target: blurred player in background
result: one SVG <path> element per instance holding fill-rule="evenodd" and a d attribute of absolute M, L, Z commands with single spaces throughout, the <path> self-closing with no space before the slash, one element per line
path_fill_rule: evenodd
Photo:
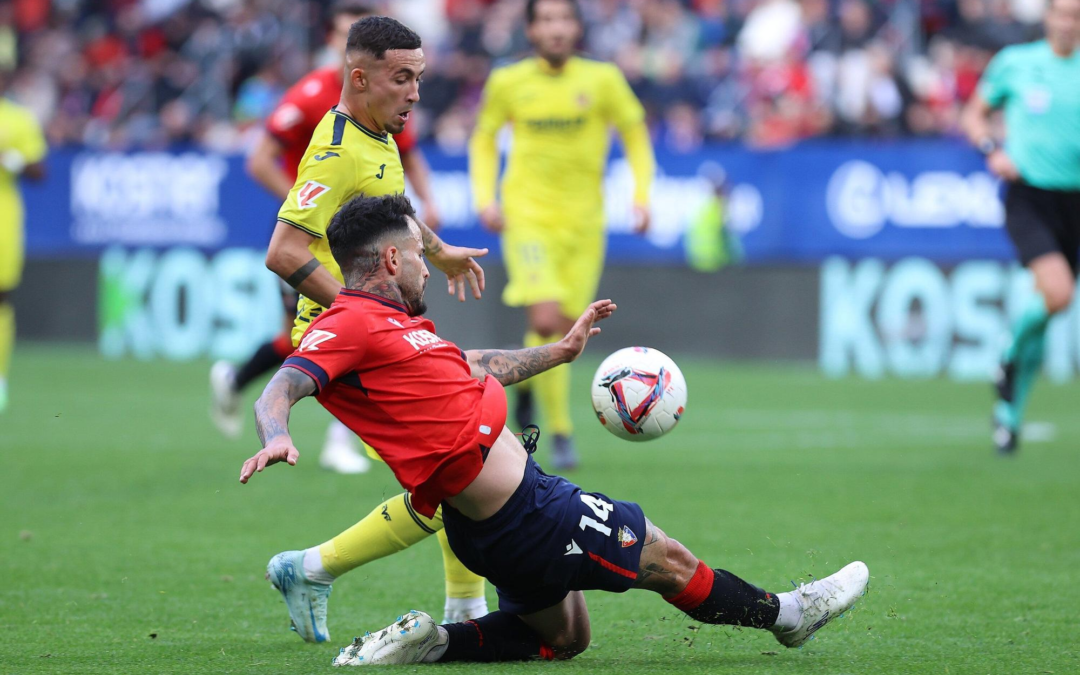
<path fill-rule="evenodd" d="M 594 298 L 602 270 L 605 246 L 604 211 L 602 187 L 612 125 L 619 132 L 635 181 L 633 212 L 636 232 L 645 233 L 649 220 L 649 198 L 655 163 L 643 108 L 616 65 L 582 59 L 574 54 L 583 31 L 579 6 L 572 0 L 529 0 L 526 5 L 527 35 L 537 55 L 493 71 L 486 85 L 477 125 L 468 150 L 474 203 L 484 227 L 501 234 L 508 281 L 502 300 L 509 306 L 525 306 L 529 329 L 524 344 L 531 348 L 559 340 Z M 520 388 L 516 420 L 521 428 L 531 422 L 533 394 L 553 441 L 553 467 L 564 471 L 577 465 L 569 406 L 570 366 L 560 366 L 532 379 L 529 390 Z M 512 126 L 513 142 L 499 198 L 495 192 L 500 170 L 496 136 L 508 121 Z"/>
<path fill-rule="evenodd" d="M 717 163 L 709 161 L 699 168 L 699 173 L 710 185 L 711 191 L 690 221 L 684 240 L 687 262 L 691 268 L 699 272 L 715 272 L 729 264 L 739 264 L 743 257 L 741 242 L 729 225 L 729 185 L 726 171 Z"/>
<path fill-rule="evenodd" d="M 333 5 L 326 47 L 335 62 L 311 72 L 290 88 L 267 120 L 265 132 L 249 156 L 246 167 L 250 175 L 283 202 L 296 180 L 297 169 L 315 129 L 330 108 L 338 103 L 343 83 L 344 54 L 350 26 L 357 20 L 375 14 L 371 5 L 355 0 L 342 0 Z M 280 365 L 292 350 L 291 331 L 297 300 L 294 290 L 285 285 L 286 326 L 282 334 L 260 346 L 245 363 L 238 368 L 228 361 L 218 361 L 212 368 L 210 377 L 212 396 L 211 416 L 219 430 L 231 439 L 239 437 L 242 427 L 241 392 L 254 380 Z M 431 191 L 428 165 L 407 126 L 404 131 L 394 137 L 407 179 L 420 200 L 424 222 L 437 230 L 438 214 Z M 358 452 L 356 436 L 336 420 L 331 423 L 319 461 L 322 467 L 344 474 L 363 473 L 370 468 L 370 461 Z"/>
<path fill-rule="evenodd" d="M 962 122 L 969 139 L 986 155 L 988 169 L 1007 183 L 1005 201 L 1006 227 L 1023 265 L 1031 271 L 1037 290 L 1015 323 L 996 376 L 997 401 L 994 410 L 994 443 L 1002 454 L 1014 453 L 1018 445 L 1026 403 L 1043 361 L 1045 334 L 1050 317 L 1068 308 L 1074 296 L 1080 250 L 1080 0 L 1052 0 L 1045 16 L 1046 40 L 1004 48 L 988 65 L 977 91 L 965 109 Z M 1004 108 L 1005 138 L 1003 147 L 995 137 L 989 115 L 996 108 Z"/>
<path fill-rule="evenodd" d="M 15 316 L 11 295 L 20 283 L 24 260 L 23 206 L 17 181 L 21 175 L 38 181 L 44 177 L 43 161 L 47 150 L 46 143 L 40 126 L 29 110 L 0 96 L 0 413 L 6 409 L 8 401 L 8 373 L 15 340 Z M 0 92 L 6 93 L 8 73 L 0 70 Z"/>
<path fill-rule="evenodd" d="M 301 294 L 291 342 L 315 351 L 325 336 L 317 331 L 307 333 L 312 321 L 331 305 L 343 286 L 343 276 L 327 244 L 326 229 L 341 205 L 357 194 L 376 196 L 405 192 L 404 171 L 393 135 L 402 131 L 419 96 L 419 83 L 426 66 L 419 36 L 400 23 L 387 17 L 368 17 L 351 25 L 345 50 L 345 78 L 337 104 L 321 119 L 299 164 L 298 176 L 280 210 L 267 255 L 267 266 Z M 417 543 L 441 529 L 441 516 L 423 517 L 413 509 L 408 493 L 386 500 L 355 525 L 330 540 L 307 549 L 278 553 L 267 566 L 267 576 L 284 596 L 295 631 L 306 641 L 320 642 L 329 639 L 326 616 L 332 581 L 353 569 Z M 464 302 L 466 283 L 478 299 L 483 288 L 483 271 L 472 257 L 487 254 L 487 249 L 469 249 L 447 245 L 421 222 L 424 252 L 429 260 L 448 276 L 448 289 Z M 450 549 L 444 534 L 440 536 L 446 574 L 446 616 L 453 620 L 471 619 L 487 613 L 483 579 L 465 569 Z"/>

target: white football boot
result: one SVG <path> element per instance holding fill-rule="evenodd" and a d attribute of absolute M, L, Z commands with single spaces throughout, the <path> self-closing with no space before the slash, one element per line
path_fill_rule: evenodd
<path fill-rule="evenodd" d="M 774 635 L 781 644 L 789 648 L 797 648 L 812 638 L 815 632 L 850 609 L 861 596 L 865 594 L 869 578 L 868 567 L 862 562 L 857 561 L 849 564 L 834 574 L 808 584 L 801 585 L 791 593 L 802 608 L 802 613 L 798 625 L 790 630 L 774 629 Z"/>
<path fill-rule="evenodd" d="M 241 396 L 235 388 L 236 367 L 227 361 L 218 361 L 213 364 L 210 373 L 211 402 L 210 413 L 211 419 L 219 431 L 229 439 L 236 439 L 240 436 L 243 424 L 240 408 Z"/>
<path fill-rule="evenodd" d="M 357 451 L 357 438 L 354 433 L 339 421 L 333 420 L 328 428 L 325 442 L 319 458 L 319 463 L 322 468 L 341 474 L 351 475 L 367 473 L 372 465 L 371 461 L 363 454 L 363 450 Z"/>
<path fill-rule="evenodd" d="M 327 623 L 327 604 L 333 586 L 309 581 L 304 574 L 303 565 L 305 550 L 283 552 L 276 555 L 268 563 L 266 577 L 275 589 L 281 592 L 287 606 L 293 629 L 301 638 L 308 642 L 327 642 L 330 638 Z"/>
<path fill-rule="evenodd" d="M 428 614 L 415 610 L 411 610 L 385 629 L 356 638 L 352 644 L 342 650 L 332 663 L 336 666 L 397 665 L 420 663 L 429 652 L 437 645 L 439 635 L 438 626 Z"/>

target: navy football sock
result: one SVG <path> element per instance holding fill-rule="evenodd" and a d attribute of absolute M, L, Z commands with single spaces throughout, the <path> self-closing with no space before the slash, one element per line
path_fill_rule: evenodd
<path fill-rule="evenodd" d="M 700 560 L 698 568 L 685 589 L 677 595 L 666 600 L 693 618 L 704 623 L 734 625 L 758 628 L 771 628 L 776 624 L 780 605 L 776 596 L 743 580 L 724 570 L 710 568 Z"/>
<path fill-rule="evenodd" d="M 279 355 L 275 343 L 271 341 L 260 346 L 249 359 L 238 370 L 235 377 L 235 391 L 243 391 L 249 383 L 267 372 L 280 366 L 283 361 L 283 357 Z"/>
<path fill-rule="evenodd" d="M 439 658 L 439 662 L 458 661 L 483 662 L 520 661 L 540 658 L 548 660 L 554 658 L 551 649 L 543 643 L 537 633 L 515 615 L 496 611 L 480 618 L 460 623 L 445 624 L 441 627 L 446 630 L 449 638 L 445 653 Z"/>

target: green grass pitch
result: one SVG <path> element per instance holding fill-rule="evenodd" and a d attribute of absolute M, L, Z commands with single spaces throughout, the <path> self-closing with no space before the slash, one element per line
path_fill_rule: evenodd
<path fill-rule="evenodd" d="M 986 385 L 925 382 L 826 380 L 808 367 L 727 365 L 687 358 L 680 361 L 690 386 L 687 414 L 674 434 L 648 445 L 627 444 L 605 433 L 592 417 L 585 388 L 596 358 L 576 365 L 573 403 L 584 466 L 571 477 L 588 489 L 639 502 L 652 520 L 707 561 L 777 592 L 861 558 L 872 570 L 870 592 L 854 610 L 800 650 L 784 651 L 768 633 L 697 625 L 650 593 L 588 594 L 595 638 L 589 651 L 567 664 L 411 667 L 436 672 L 699 673 L 1080 673 L 1076 610 L 1080 603 L 1080 385 L 1040 385 L 1033 398 L 1031 418 L 1043 422 L 1043 441 L 1029 443 L 1015 459 L 998 459 L 988 445 L 990 392 Z M 263 578 L 264 563 L 277 551 L 317 544 L 351 524 L 398 488 L 385 466 L 359 478 L 330 475 L 316 466 L 327 415 L 314 401 L 304 401 L 294 413 L 293 431 L 302 455 L 298 467 L 275 466 L 245 487 L 236 482 L 241 461 L 258 449 L 250 418 L 242 442 L 218 438 L 207 418 L 206 363 L 105 362 L 88 349 L 27 347 L 17 352 L 11 383 L 12 405 L 0 420 L 0 673 L 308 673 L 325 671 L 337 649 L 362 630 L 383 627 L 405 608 L 420 608 L 440 617 L 443 595 L 439 552 L 434 539 L 340 579 L 330 603 L 331 644 L 307 646 L 289 631 L 285 606 Z M 602 340 L 589 347 L 594 358 L 609 350 Z"/>

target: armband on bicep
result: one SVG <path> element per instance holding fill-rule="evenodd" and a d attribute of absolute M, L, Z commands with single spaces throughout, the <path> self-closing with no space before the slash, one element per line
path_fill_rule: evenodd
<path fill-rule="evenodd" d="M 292 273 L 285 281 L 293 288 L 299 290 L 299 286 L 318 268 L 320 264 L 317 259 L 313 257 L 306 263 Z"/>

